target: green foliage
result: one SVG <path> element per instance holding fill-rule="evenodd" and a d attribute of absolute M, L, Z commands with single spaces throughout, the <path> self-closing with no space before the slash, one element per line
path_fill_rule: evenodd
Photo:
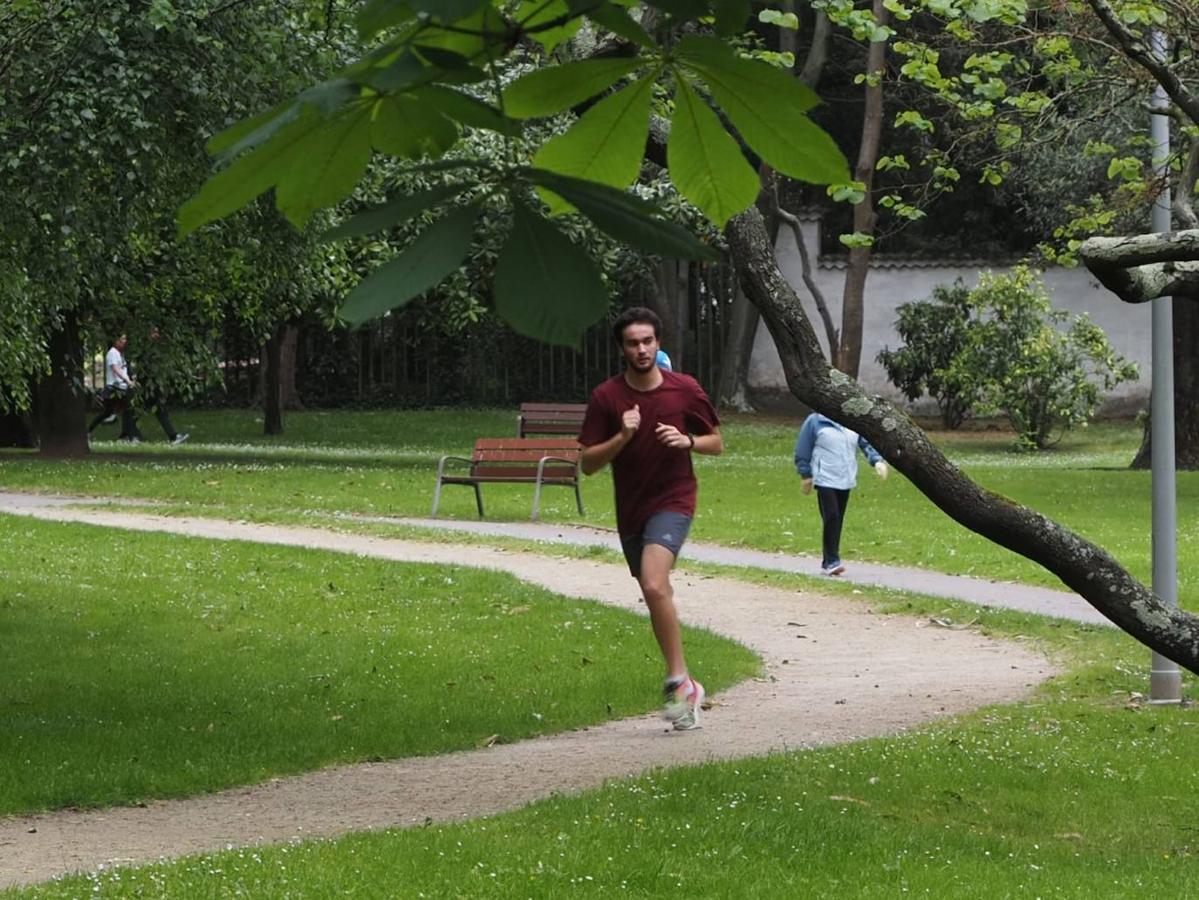
<path fill-rule="evenodd" d="M 658 208 L 632 195 L 597 183 L 532 169 L 528 174 L 534 183 L 555 193 L 581 212 L 598 228 L 626 245 L 659 255 L 698 260 L 711 260 L 716 258 L 714 251 L 702 243 L 687 229 L 657 217 L 661 214 Z"/>
<path fill-rule="evenodd" d="M 43 334 L 38 326 L 36 311 L 27 279 L 23 272 L 6 271 L 0 267 L 0 414 L 30 408 L 30 377 L 43 374 L 47 367 Z"/>
<path fill-rule="evenodd" d="M 1016 433 L 1018 445 L 1026 449 L 1043 449 L 1060 439 L 1063 434 L 1089 420 L 1100 403 L 1101 393 L 1137 376 L 1136 366 L 1117 355 L 1103 331 L 1084 316 L 1076 317 L 1065 331 L 1061 330 L 1069 318 L 1067 313 L 1053 308 L 1037 272 L 1021 265 L 1009 275 L 982 274 L 978 286 L 968 294 L 974 320 L 968 328 L 968 342 L 948 367 L 949 376 L 974 396 L 977 413 L 1004 413 Z"/>
<path fill-rule="evenodd" d="M 717 227 L 723 227 L 729 218 L 746 208 L 757 197 L 760 187 L 757 174 L 744 158 L 736 142 L 724 129 L 716 115 L 685 82 L 679 82 L 674 115 L 672 119 L 668 158 L 670 176 L 682 195 L 705 212 Z"/>
<path fill-rule="evenodd" d="M 639 60 L 618 58 L 585 60 L 534 70 L 510 85 L 504 94 L 506 115 L 519 119 L 548 116 L 566 111 L 613 86 L 619 80 L 637 70 L 640 65 Z"/>
<path fill-rule="evenodd" d="M 608 298 L 591 258 L 552 223 L 525 205 L 515 205 L 513 226 L 496 265 L 495 278 L 496 311 L 520 333 L 555 343 L 571 345 L 608 307 Z"/>
<path fill-rule="evenodd" d="M 620 188 L 628 187 L 636 178 L 640 170 L 649 128 L 650 103 L 653 95 L 654 76 L 643 77 L 600 101 L 587 110 L 568 131 L 549 140 L 537 151 L 532 161 L 534 166 L 563 174 Z M 563 211 L 564 207 L 551 201 L 550 210 Z"/>
<path fill-rule="evenodd" d="M 829 136 L 807 118 L 806 113 L 819 102 L 818 97 L 801 82 L 781 69 L 737 56 L 729 47 L 715 40 L 690 36 L 680 41 L 677 50 L 679 58 L 699 74 L 742 138 L 772 167 L 790 177 L 818 184 L 843 180 L 847 172 L 844 158 Z"/>
<path fill-rule="evenodd" d="M 225 164 L 179 212 L 179 231 L 184 235 L 217 221 L 273 187 L 276 207 L 298 227 L 318 208 L 338 203 L 361 182 L 374 152 L 395 158 L 405 173 L 457 152 L 474 129 L 492 129 L 506 137 L 497 153 L 474 159 L 478 166 L 452 176 L 445 193 L 408 204 L 397 198 L 330 233 L 333 239 L 391 225 L 439 200 L 478 187 L 487 197 L 488 211 L 500 224 L 519 222 L 524 233 L 507 242 L 505 272 L 539 262 L 522 254 L 556 243 L 557 230 L 540 207 L 524 206 L 530 184 L 555 216 L 577 211 L 602 230 L 651 252 L 707 256 L 706 248 L 669 227 L 656 208 L 596 191 L 628 188 L 640 176 L 654 106 L 673 108 L 667 150 L 668 170 L 675 187 L 718 228 L 752 203 L 760 190 L 757 173 L 746 157 L 746 147 L 782 173 L 817 183 L 848 180 L 847 162 L 832 140 L 805 116 L 818 99 L 789 73 L 738 53 L 720 38 L 689 36 L 676 43 L 673 32 L 689 30 L 696 21 L 715 22 L 716 33 L 731 39 L 747 22 L 750 7 L 742 0 L 659 0 L 652 4 L 666 14 L 661 43 L 617 5 L 586 6 L 561 0 L 502 9 L 470 0 L 424 0 L 416 4 L 374 0 L 358 14 L 359 35 L 376 43 L 367 54 L 322 83 L 213 139 L 209 148 Z M 494 291 L 497 312 L 524 333 L 559 343 L 575 343 L 582 328 L 608 308 L 601 270 L 590 264 L 575 267 L 572 296 L 587 302 L 570 310 L 544 292 L 513 296 L 498 271 Z M 636 44 L 635 57 L 568 61 L 522 72 L 538 59 L 525 51 L 526 36 L 550 50 L 574 33 L 586 17 L 597 36 L 609 32 Z M 412 288 L 427 279 L 405 280 L 406 265 L 398 262 L 377 273 L 347 307 L 346 316 L 355 322 L 412 298 Z M 518 122 L 565 116 L 577 111 L 578 118 L 530 141 Z M 746 146 L 729 133 L 711 103 L 718 104 Z M 568 179 L 555 191 L 537 171 Z M 480 251 L 493 254 L 500 236 Z M 546 302 L 556 309 L 522 308 Z M 438 279 L 456 277 L 457 266 Z"/>
<path fill-rule="evenodd" d="M 362 236 L 404 224 L 414 216 L 428 209 L 437 207 L 446 201 L 463 192 L 465 186 L 461 184 L 445 184 L 412 193 L 402 193 L 387 203 L 363 210 L 326 233 L 325 240 L 333 241 Z"/>
<path fill-rule="evenodd" d="M 341 309 L 341 315 L 352 324 L 356 324 L 400 306 L 439 283 L 449 274 L 460 267 L 470 248 L 475 224 L 480 212 L 478 205 L 471 204 L 453 211 L 425 229 L 400 255 L 374 271 L 355 288 Z"/>
<path fill-rule="evenodd" d="M 904 343 L 896 350 L 885 349 L 877 356 L 892 382 L 912 401 L 927 393 L 937 402 L 945 427 L 957 428 L 970 413 L 1006 415 L 1016 435 L 1017 445 L 1023 449 L 1044 449 L 1070 430 L 1091 420 L 1103 393 L 1137 376 L 1136 366 L 1116 354 L 1102 330 L 1083 315 L 1063 329 L 1069 314 L 1053 308 L 1037 272 L 1021 265 L 1009 275 L 983 274 L 977 287 L 968 290 L 960 281 L 951 286 L 938 286 L 929 299 L 900 305 L 896 327 Z"/>
<path fill-rule="evenodd" d="M 895 327 L 903 344 L 896 350 L 886 348 L 878 354 L 877 360 L 886 370 L 889 380 L 912 402 L 926 394 L 937 402 L 943 425 L 948 429 L 957 429 L 971 412 L 976 385 L 963 379 L 953 367 L 954 360 L 963 352 L 968 342 L 972 315 L 969 291 L 960 280 L 951 285 L 938 285 L 928 299 L 904 303 L 898 306 Z"/>
<path fill-rule="evenodd" d="M 23 310 L 21 331 L 0 329 L 0 356 L 11 364 L 0 376 L 1 392 L 23 405 L 26 379 L 59 364 L 83 385 L 77 362 L 47 358 L 48 340 L 69 313 L 80 322 L 87 350 L 101 349 L 114 333 L 130 333 L 130 358 L 144 380 L 169 393 L 186 396 L 197 389 L 196 373 L 214 371 L 212 343 L 222 319 L 236 317 L 267 333 L 281 315 L 316 306 L 341 253 L 314 253 L 314 242 L 254 208 L 181 246 L 173 241 L 173 211 L 195 188 L 206 142 L 230 120 L 323 78 L 325 68 L 337 63 L 340 35 L 306 4 L 268 10 L 253 4 L 228 4 L 217 10 L 205 0 L 163 0 L 134 4 L 119 0 L 66 0 L 5 6 L 0 62 L 5 84 L 0 101 L 0 171 L 4 171 L 4 200 L 0 205 L 0 270 L 18 287 L 6 309 Z M 228 152 L 304 126 L 305 116 L 293 105 L 247 123 L 217 147 Z M 326 144 L 307 158 L 316 198 L 341 192 L 328 159 L 361 152 L 349 134 L 347 148 Z M 346 87 L 324 83 L 304 96 L 317 108 Z M 156 324 L 164 337 L 152 345 L 147 335 Z M 302 211 L 311 200 L 297 197 L 288 204 Z"/>

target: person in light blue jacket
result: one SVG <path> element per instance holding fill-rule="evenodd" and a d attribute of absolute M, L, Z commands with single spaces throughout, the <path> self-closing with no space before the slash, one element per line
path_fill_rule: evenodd
<path fill-rule="evenodd" d="M 888 468 L 881 456 L 862 436 L 823 415 L 813 412 L 804 422 L 799 432 L 794 453 L 794 461 L 797 472 L 802 478 L 801 492 L 808 494 L 815 485 L 823 526 L 822 547 L 822 574 L 837 577 L 846 571 L 840 556 L 840 537 L 850 492 L 856 485 L 858 468 L 855 450 L 860 449 L 881 479 L 887 478 Z"/>

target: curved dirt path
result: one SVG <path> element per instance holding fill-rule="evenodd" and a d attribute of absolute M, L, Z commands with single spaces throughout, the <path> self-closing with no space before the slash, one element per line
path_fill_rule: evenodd
<path fill-rule="evenodd" d="M 674 579 L 682 619 L 739 641 L 763 656 L 766 677 L 742 683 L 716 696 L 699 732 L 671 733 L 655 715 L 642 716 L 519 743 L 432 757 L 338 767 L 189 799 L 154 802 L 145 807 L 62 812 L 0 819 L 0 887 L 44 880 L 62 874 L 248 844 L 341 834 L 348 831 L 458 820 L 516 808 L 556 792 L 576 792 L 652 768 L 755 755 L 890 734 L 940 717 L 1021 698 L 1056 670 L 1046 659 L 1021 644 L 933 626 L 909 617 L 874 615 L 867 604 L 689 574 L 682 568 Z M 321 530 L 35 506 L 19 512 L 40 518 L 203 537 L 305 546 L 395 560 L 480 566 L 506 571 L 558 593 L 638 611 L 637 589 L 622 566 L 471 546 L 432 544 L 333 533 Z"/>

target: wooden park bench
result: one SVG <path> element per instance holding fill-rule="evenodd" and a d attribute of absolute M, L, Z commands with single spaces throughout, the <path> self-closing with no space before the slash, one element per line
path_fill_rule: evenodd
<path fill-rule="evenodd" d="M 579 485 L 581 448 L 574 438 L 480 438 L 476 442 L 471 458 L 443 455 L 438 463 L 437 480 L 431 516 L 437 515 L 443 485 L 454 484 L 468 485 L 474 488 L 479 517 L 485 516 L 480 487 L 484 483 L 533 483 L 535 487 L 531 519 L 538 520 L 542 486 L 560 485 L 574 488 L 579 514 L 584 514 Z M 446 473 L 450 463 L 469 466 L 465 474 Z"/>
<path fill-rule="evenodd" d="M 586 409 L 586 404 L 550 403 L 522 403 L 519 410 L 517 436 L 523 438 L 534 434 L 549 435 L 577 436 L 581 429 Z"/>

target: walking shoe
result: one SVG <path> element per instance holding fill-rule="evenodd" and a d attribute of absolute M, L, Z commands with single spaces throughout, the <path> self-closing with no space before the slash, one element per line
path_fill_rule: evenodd
<path fill-rule="evenodd" d="M 700 710 L 705 694 L 703 685 L 688 675 L 679 683 L 668 682 L 665 686 L 665 701 L 663 717 L 672 723 L 675 730 L 692 730 L 700 727 Z"/>
<path fill-rule="evenodd" d="M 133 445 L 140 444 L 141 442 L 140 438 L 136 437 L 122 437 L 118 440 Z"/>
<path fill-rule="evenodd" d="M 169 442 L 173 445 L 181 444 L 186 441 L 189 437 L 189 433 L 184 432 L 182 433 L 177 433 L 176 436 Z"/>
<path fill-rule="evenodd" d="M 116 422 L 118 418 L 116 414 L 111 414 L 101 420 L 101 424 L 111 424 Z"/>
<path fill-rule="evenodd" d="M 841 576 L 846 570 L 845 565 L 839 562 L 829 566 L 822 567 L 821 571 L 822 575 L 829 576 Z"/>

